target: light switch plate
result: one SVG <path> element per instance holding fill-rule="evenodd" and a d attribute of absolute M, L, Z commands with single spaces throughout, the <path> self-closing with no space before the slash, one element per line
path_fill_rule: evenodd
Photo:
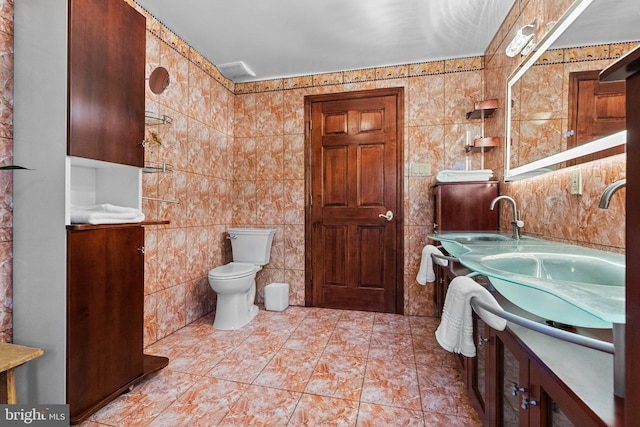
<path fill-rule="evenodd" d="M 430 176 L 431 174 L 431 167 L 430 163 L 412 163 L 411 170 L 411 175 L 414 176 Z"/>
<path fill-rule="evenodd" d="M 570 193 L 573 195 L 581 195 L 582 193 L 582 182 L 581 171 L 580 169 L 576 169 L 572 171 L 571 176 Z"/>

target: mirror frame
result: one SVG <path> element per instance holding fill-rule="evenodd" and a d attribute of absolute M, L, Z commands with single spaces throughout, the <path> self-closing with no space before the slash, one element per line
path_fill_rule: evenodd
<path fill-rule="evenodd" d="M 626 143 L 626 131 L 619 132 L 597 140 L 584 144 L 518 167 L 511 168 L 511 108 L 506 108 L 505 127 L 504 181 L 512 181 L 538 175 L 552 170 L 544 169 L 562 162 L 624 144 Z M 566 12 L 540 41 L 529 55 L 518 67 L 507 81 L 507 97 L 505 105 L 512 106 L 512 88 L 528 69 L 532 67 L 539 58 L 562 34 L 594 0 L 575 0 Z"/>

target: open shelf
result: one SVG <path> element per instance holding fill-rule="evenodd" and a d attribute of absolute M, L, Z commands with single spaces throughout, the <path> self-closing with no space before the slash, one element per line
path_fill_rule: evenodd
<path fill-rule="evenodd" d="M 142 171 L 144 173 L 156 173 L 173 172 L 173 166 L 164 162 L 155 162 L 147 161 Z"/>
<path fill-rule="evenodd" d="M 474 105 L 474 110 L 466 113 L 466 119 L 479 119 L 491 117 L 499 106 L 498 99 L 490 99 L 477 102 Z"/>
<path fill-rule="evenodd" d="M 166 115 L 167 114 L 160 115 L 150 111 L 145 111 L 145 125 L 149 126 L 162 125 L 170 125 L 172 122 L 172 118 Z"/>
<path fill-rule="evenodd" d="M 474 145 L 466 147 L 466 152 L 480 152 L 483 148 L 485 152 L 486 152 L 500 145 L 502 139 L 498 137 L 486 137 L 474 139 Z"/>

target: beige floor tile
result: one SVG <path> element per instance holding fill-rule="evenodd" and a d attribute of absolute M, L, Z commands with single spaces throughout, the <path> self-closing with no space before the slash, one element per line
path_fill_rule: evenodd
<path fill-rule="evenodd" d="M 328 427 L 333 426 L 355 426 L 357 417 L 359 402 L 355 401 L 327 397 L 310 394 L 303 394 L 288 424 L 289 427 L 305 426 L 303 427 L 318 426 Z"/>
<path fill-rule="evenodd" d="M 145 349 L 146 353 L 170 357 L 170 365 L 94 414 L 82 427 L 273 426 L 477 426 L 482 425 L 465 392 L 458 357 L 441 349 L 433 336 L 439 319 L 388 314 L 290 306 L 282 312 L 261 311 L 251 323 L 237 331 L 223 331 L 212 328 L 213 315 L 207 315 Z"/>
<path fill-rule="evenodd" d="M 311 376 L 318 361 L 319 355 L 308 352 L 288 349 L 284 349 L 279 352 L 276 355 L 262 371 L 254 382 L 254 384 L 286 390 L 302 392 L 305 388 Z"/>
<path fill-rule="evenodd" d="M 234 426 L 242 427 L 251 426 L 285 426 L 293 413 L 302 393 L 300 393 L 252 385 L 247 390 L 238 400 L 233 407 L 222 420 L 218 425 L 227 427 Z"/>
<path fill-rule="evenodd" d="M 306 393 L 316 394 L 326 396 L 354 400 L 359 400 L 363 384 L 364 375 L 366 364 L 366 360 L 361 358 L 346 356 L 330 355 L 321 357 L 305 389 Z"/>

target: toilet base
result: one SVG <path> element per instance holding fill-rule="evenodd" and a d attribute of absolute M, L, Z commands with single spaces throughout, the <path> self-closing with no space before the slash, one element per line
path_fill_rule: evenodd
<path fill-rule="evenodd" d="M 248 310 L 242 310 L 238 311 L 233 304 L 225 304 L 225 299 L 218 295 L 218 299 L 215 316 L 213 324 L 214 328 L 222 330 L 234 330 L 239 329 L 246 325 L 253 320 L 258 313 L 259 309 L 255 304 L 251 304 L 248 308 Z"/>

